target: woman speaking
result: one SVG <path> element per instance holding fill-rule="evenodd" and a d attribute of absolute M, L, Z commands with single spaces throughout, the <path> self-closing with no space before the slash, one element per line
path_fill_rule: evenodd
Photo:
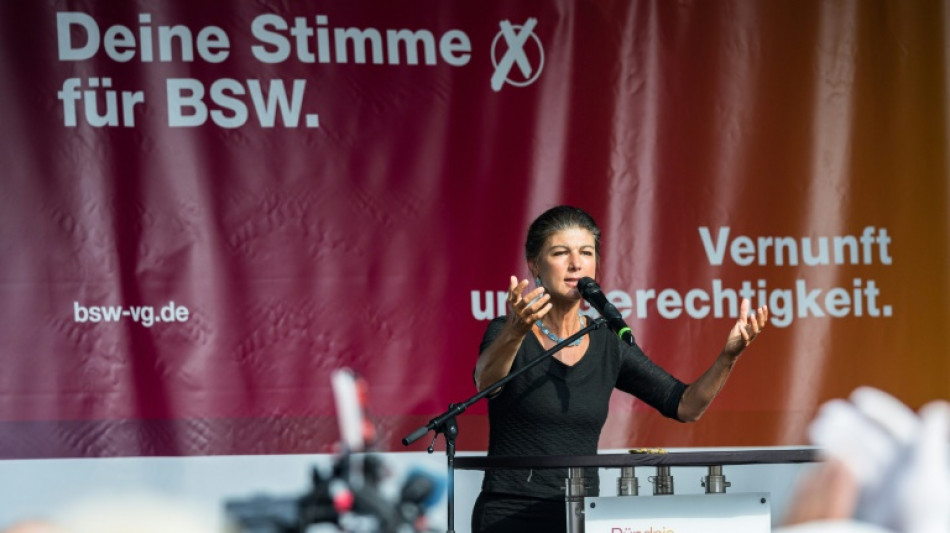
<path fill-rule="evenodd" d="M 742 300 L 738 319 L 730 331 L 724 347 L 707 371 L 691 384 L 683 383 L 652 362 L 635 343 L 627 344 L 604 328 L 596 329 L 555 353 L 548 361 L 536 365 L 489 396 L 489 456 L 594 455 L 607 416 L 609 399 L 614 388 L 632 394 L 669 418 L 685 422 L 697 421 L 720 391 L 741 353 L 765 327 L 769 316 L 765 305 L 751 313 L 749 299 Z M 528 227 L 524 254 L 536 288 L 528 289 L 529 282 L 512 276 L 507 293 L 508 315 L 495 318 L 487 326 L 474 372 L 475 383 L 480 392 L 530 362 L 558 343 L 588 325 L 580 311 L 582 298 L 577 286 L 582 277 L 597 279 L 601 232 L 590 214 L 576 207 L 558 206 L 543 213 Z M 472 533 L 513 533 L 566 531 L 563 470 L 512 470 L 487 470 L 472 516 Z M 585 475 L 587 495 L 597 494 L 598 480 L 595 469 Z"/>

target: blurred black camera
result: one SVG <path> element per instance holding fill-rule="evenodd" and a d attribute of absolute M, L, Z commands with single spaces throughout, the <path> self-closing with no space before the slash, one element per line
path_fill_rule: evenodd
<path fill-rule="evenodd" d="M 225 503 L 226 514 L 240 533 L 305 533 L 310 526 L 318 524 L 332 524 L 340 531 L 351 533 L 417 533 L 429 531 L 424 513 L 441 495 L 441 483 L 437 478 L 420 471 L 411 471 L 406 477 L 395 501 L 388 500 L 380 489 L 380 484 L 386 476 L 383 461 L 376 455 L 343 455 L 335 462 L 330 475 L 324 475 L 315 467 L 312 472 L 313 485 L 310 491 L 299 497 L 279 498 L 260 496 L 242 500 L 232 500 Z"/>
<path fill-rule="evenodd" d="M 366 384 L 346 369 L 333 372 L 333 383 L 340 423 L 342 453 L 336 457 L 329 472 L 324 474 L 317 468 L 312 469 L 312 485 L 309 491 L 298 497 L 281 498 L 262 496 L 225 502 L 225 513 L 239 533 L 305 533 L 312 525 L 329 524 L 346 533 L 417 533 L 427 531 L 425 511 L 441 498 L 442 480 L 420 470 L 411 470 L 404 480 L 396 498 L 387 497 L 381 489 L 381 484 L 389 475 L 380 456 L 361 452 L 371 444 L 375 436 L 372 425 L 367 422 L 365 415 Z"/>

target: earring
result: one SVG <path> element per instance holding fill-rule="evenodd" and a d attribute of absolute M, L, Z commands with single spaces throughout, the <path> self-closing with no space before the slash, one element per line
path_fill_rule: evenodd
<path fill-rule="evenodd" d="M 535 283 L 537 287 L 541 287 L 541 280 L 540 276 L 536 276 L 535 279 Z"/>

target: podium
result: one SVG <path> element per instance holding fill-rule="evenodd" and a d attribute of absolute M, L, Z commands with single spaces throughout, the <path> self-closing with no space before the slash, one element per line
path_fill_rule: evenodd
<path fill-rule="evenodd" d="M 817 449 L 751 449 L 671 452 L 667 453 L 618 453 L 583 456 L 478 456 L 456 457 L 455 469 L 472 470 L 543 468 L 560 468 L 565 470 L 565 507 L 568 533 L 606 533 L 645 531 L 688 531 L 686 528 L 645 522 L 642 510 L 646 509 L 677 521 L 692 518 L 707 521 L 702 531 L 717 531 L 712 523 L 719 520 L 728 525 L 726 529 L 732 532 L 741 531 L 739 516 L 750 516 L 769 511 L 769 493 L 745 493 L 725 494 L 729 484 L 723 473 L 723 467 L 730 465 L 779 464 L 815 462 L 819 460 Z M 616 497 L 587 497 L 584 493 L 584 467 L 617 468 L 621 470 Z M 707 467 L 709 474 L 702 479 L 706 495 L 674 496 L 672 467 Z M 654 486 L 654 495 L 666 500 L 639 499 L 635 469 L 639 467 L 654 467 L 657 474 L 650 479 Z M 668 517 L 675 509 L 685 510 L 682 517 Z M 764 530 L 751 526 L 747 531 L 769 531 L 769 524 L 766 520 Z M 760 517 L 750 519 L 750 524 L 761 524 Z M 585 526 L 589 518 L 592 526 L 588 531 Z M 625 512 L 638 516 L 617 516 Z"/>

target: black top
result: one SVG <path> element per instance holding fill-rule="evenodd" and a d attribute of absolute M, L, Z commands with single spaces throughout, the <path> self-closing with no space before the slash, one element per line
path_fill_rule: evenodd
<path fill-rule="evenodd" d="M 591 331 L 587 352 L 574 366 L 568 366 L 551 357 L 507 384 L 489 400 L 489 456 L 592 455 L 596 454 L 601 430 L 606 420 L 610 396 L 614 387 L 634 395 L 666 416 L 676 419 L 679 402 L 686 385 L 653 363 L 637 345 L 629 346 L 605 328 Z M 548 499 L 562 499 L 566 469 L 508 469 L 486 471 L 482 490 Z M 533 334 L 529 334 L 521 344 L 511 368 L 512 373 L 544 353 L 544 348 Z M 498 336 L 507 318 L 503 316 L 490 321 L 481 345 L 482 351 Z M 595 468 L 585 471 L 587 495 L 596 495 L 600 484 Z"/>

